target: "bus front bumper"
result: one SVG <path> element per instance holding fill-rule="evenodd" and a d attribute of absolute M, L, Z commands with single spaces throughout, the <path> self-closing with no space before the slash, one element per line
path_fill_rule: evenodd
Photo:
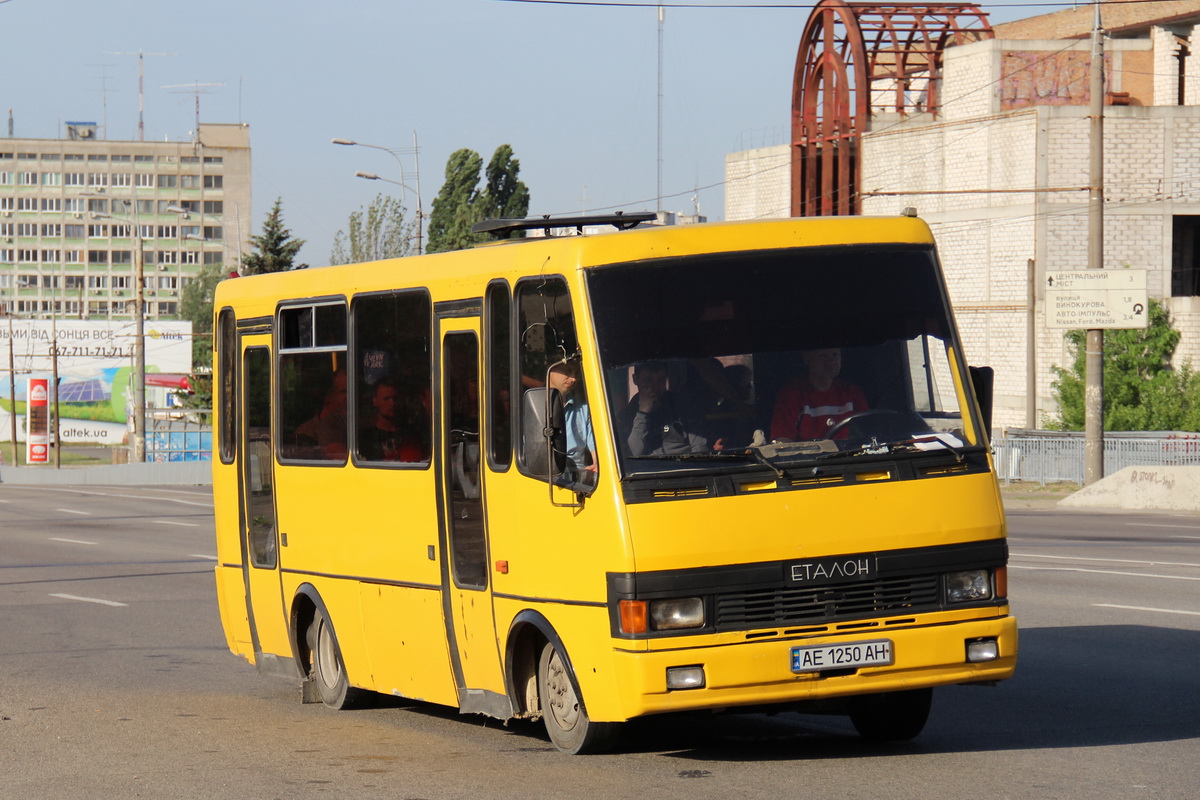
<path fill-rule="evenodd" d="M 627 719 L 650 714 L 796 703 L 850 696 L 967 683 L 989 683 L 1012 677 L 1017 657 L 1017 627 L 1015 618 L 1008 615 L 986 619 L 832 636 L 809 639 L 783 638 L 715 645 L 639 651 L 619 650 L 615 655 L 618 683 L 622 688 L 623 712 L 600 719 Z M 892 664 L 829 671 L 793 672 L 792 648 L 819 645 L 869 644 L 890 641 Z M 976 663 L 968 660 L 968 644 L 995 641 L 996 658 Z M 700 682 L 692 688 L 668 688 L 669 674 L 676 683 L 681 674 Z"/>

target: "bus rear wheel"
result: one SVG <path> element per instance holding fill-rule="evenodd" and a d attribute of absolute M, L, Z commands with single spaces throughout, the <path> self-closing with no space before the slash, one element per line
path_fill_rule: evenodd
<path fill-rule="evenodd" d="M 560 751 L 570 754 L 596 753 L 608 751 L 615 741 L 621 723 L 595 722 L 590 719 L 575 688 L 575 682 L 569 665 L 555 646 L 548 643 L 543 647 L 538 664 L 538 688 L 543 721 L 552 744 Z"/>
<path fill-rule="evenodd" d="M 853 699 L 849 716 L 854 727 L 863 738 L 877 742 L 898 742 L 909 741 L 921 733 L 927 721 L 931 706 L 933 689 L 922 689 L 861 696 Z"/>
<path fill-rule="evenodd" d="M 363 692 L 350 686 L 342 657 L 332 627 L 324 613 L 318 609 L 315 614 L 308 633 L 308 639 L 312 661 L 312 677 L 317 687 L 320 698 L 325 705 L 338 710 L 354 707 L 362 700 Z"/>

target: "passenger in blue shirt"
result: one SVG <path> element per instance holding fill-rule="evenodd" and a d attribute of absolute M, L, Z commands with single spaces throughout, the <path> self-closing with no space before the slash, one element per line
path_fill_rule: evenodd
<path fill-rule="evenodd" d="M 553 365 L 549 372 L 549 387 L 559 391 L 564 400 L 564 424 L 566 436 L 567 455 L 580 473 L 585 471 L 594 473 L 598 472 L 594 432 L 590 416 L 590 409 L 579 380 L 579 364 L 571 361 Z"/>

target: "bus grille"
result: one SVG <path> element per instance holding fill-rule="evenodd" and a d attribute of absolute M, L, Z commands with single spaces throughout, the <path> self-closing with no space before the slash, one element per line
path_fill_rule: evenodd
<path fill-rule="evenodd" d="M 878 616 L 892 616 L 940 609 L 940 576 L 934 575 L 886 578 L 870 582 L 803 588 L 784 588 L 719 594 L 716 598 L 716 626 L 718 630 L 738 630 L 757 627 L 812 623 Z"/>

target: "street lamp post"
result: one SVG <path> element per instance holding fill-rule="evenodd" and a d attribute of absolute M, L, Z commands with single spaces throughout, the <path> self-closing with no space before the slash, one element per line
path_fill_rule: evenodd
<path fill-rule="evenodd" d="M 133 315 L 135 328 L 133 350 L 133 428 L 131 461 L 135 463 L 145 462 L 146 446 L 146 428 L 145 347 L 144 322 L 145 313 L 144 294 L 144 244 L 136 213 L 131 220 L 132 234 L 135 286 Z M 119 218 L 106 213 L 91 213 L 91 219 L 110 219 Z"/>
<path fill-rule="evenodd" d="M 388 153 L 396 160 L 400 173 L 401 181 L 388 180 L 372 173 L 356 172 L 357 177 L 373 180 L 383 180 L 397 185 L 413 193 L 416 198 L 416 215 L 417 219 L 416 248 L 418 256 L 423 252 L 422 244 L 423 238 L 423 211 L 420 187 L 419 164 L 419 147 L 415 130 L 413 136 L 413 146 L 409 148 L 392 148 L 359 142 L 353 140 L 341 138 L 335 138 L 331 140 L 333 144 L 345 146 L 357 146 L 380 150 Z M 415 190 L 403 182 L 407 177 L 404 165 L 400 156 L 410 154 L 414 157 L 415 171 Z"/>
<path fill-rule="evenodd" d="M 134 229 L 135 301 L 134 317 L 135 323 L 134 362 L 134 409 L 133 462 L 140 463 L 145 462 L 146 444 L 145 420 L 146 416 L 145 354 L 144 320 L 145 316 L 144 293 L 144 263 L 143 242 L 136 223 Z"/>

